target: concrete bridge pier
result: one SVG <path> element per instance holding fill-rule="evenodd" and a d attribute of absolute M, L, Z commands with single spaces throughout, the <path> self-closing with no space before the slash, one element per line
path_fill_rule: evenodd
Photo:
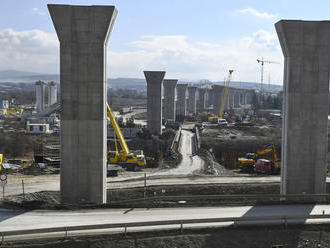
<path fill-rule="evenodd" d="M 330 21 L 314 21 L 282 20 L 275 24 L 285 60 L 284 71 L 284 97 L 282 135 L 282 156 L 281 189 L 281 194 L 322 194 L 326 192 L 327 140 L 328 99 L 329 89 L 330 49 Z"/>
<path fill-rule="evenodd" d="M 176 87 L 178 80 L 176 79 L 165 79 L 163 80 L 164 92 L 164 118 L 170 120 L 175 120 L 176 105 L 176 101 L 175 96 Z"/>
<path fill-rule="evenodd" d="M 162 98 L 161 93 L 162 87 L 162 83 L 165 75 L 165 71 L 144 71 L 145 76 L 147 84 L 147 127 L 149 131 L 153 134 L 158 135 L 162 135 Z"/>
<path fill-rule="evenodd" d="M 196 113 L 196 108 L 197 92 L 197 87 L 191 86 L 189 87 L 188 88 L 188 96 L 189 94 L 188 103 L 188 112 L 191 114 L 195 115 Z"/>
<path fill-rule="evenodd" d="M 48 8 L 60 43 L 60 65 L 61 99 L 62 112 L 61 117 L 61 174 L 60 178 L 61 198 L 62 203 L 73 204 L 88 202 L 99 204 L 106 203 L 106 154 L 107 150 L 106 137 L 106 80 L 105 76 L 106 60 L 106 46 L 117 12 L 115 6 L 83 6 L 57 5 L 49 4 Z"/>
<path fill-rule="evenodd" d="M 186 113 L 187 108 L 186 106 L 187 90 L 188 84 L 177 84 L 177 95 L 176 112 L 176 116 L 178 117 L 180 116 L 181 118 L 187 115 L 187 111 Z"/>

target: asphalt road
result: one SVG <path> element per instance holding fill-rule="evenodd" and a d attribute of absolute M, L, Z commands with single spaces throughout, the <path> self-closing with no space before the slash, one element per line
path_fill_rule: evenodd
<path fill-rule="evenodd" d="M 266 206 L 250 206 L 228 207 L 203 207 L 181 208 L 167 208 L 145 209 L 108 209 L 90 210 L 68 211 L 32 211 L 26 212 L 2 209 L 0 209 L 0 219 L 1 223 L 0 232 L 15 230 L 20 230 L 68 226 L 83 225 L 111 224 L 116 223 L 129 223 L 149 221 L 172 220 L 198 219 L 211 218 L 234 217 L 250 217 L 255 216 L 259 217 L 268 216 L 295 216 L 299 215 L 330 214 L 330 205 L 268 205 Z M 228 225 L 232 225 L 232 222 L 228 223 L 186 224 L 185 227 L 208 227 Z M 118 228 L 115 230 L 103 230 L 71 233 L 75 235 L 82 235 L 91 234 L 95 232 L 122 232 L 122 229 Z M 239 222 L 235 224 L 273 224 L 277 221 L 250 222 L 246 223 Z M 155 230 L 156 227 L 134 227 L 131 231 L 136 231 Z M 330 222 L 330 219 L 323 219 L 319 220 L 308 220 L 307 223 L 319 222 Z M 161 229 L 178 228 L 178 225 L 167 226 L 157 227 Z M 297 222 L 305 223 L 305 219 Z M 46 233 L 40 236 L 48 237 Z M 60 233 L 59 236 L 64 235 Z"/>

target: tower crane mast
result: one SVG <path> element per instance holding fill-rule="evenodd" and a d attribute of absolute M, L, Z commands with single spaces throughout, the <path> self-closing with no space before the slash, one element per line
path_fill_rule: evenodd
<path fill-rule="evenodd" d="M 264 65 L 265 63 L 272 64 L 280 64 L 279 62 L 266 60 L 262 57 L 261 59 L 257 59 L 257 62 L 261 64 L 261 86 L 260 90 L 262 93 L 263 89 L 263 85 L 264 71 Z"/>

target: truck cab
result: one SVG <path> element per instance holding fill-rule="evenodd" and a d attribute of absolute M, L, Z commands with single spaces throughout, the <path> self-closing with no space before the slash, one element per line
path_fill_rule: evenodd
<path fill-rule="evenodd" d="M 258 172 L 262 173 L 271 174 L 272 172 L 272 164 L 270 160 L 264 159 L 258 159 L 255 165 L 255 171 Z"/>

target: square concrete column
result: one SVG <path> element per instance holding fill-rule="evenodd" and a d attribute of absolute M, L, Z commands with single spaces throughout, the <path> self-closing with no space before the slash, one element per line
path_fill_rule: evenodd
<path fill-rule="evenodd" d="M 246 92 L 243 96 L 244 98 L 244 104 L 245 106 L 248 102 L 247 99 L 248 95 Z"/>
<path fill-rule="evenodd" d="M 194 115 L 196 114 L 196 99 L 197 87 L 191 86 L 189 87 L 188 88 L 188 96 L 189 94 L 188 103 L 188 112 Z"/>
<path fill-rule="evenodd" d="M 178 116 L 183 117 L 187 115 L 186 110 L 186 104 L 187 90 L 188 84 L 177 84 L 177 95 L 176 112 L 176 116 Z"/>
<path fill-rule="evenodd" d="M 165 75 L 165 71 L 144 71 L 145 76 L 147 84 L 147 127 L 149 131 L 153 134 L 157 135 L 161 135 L 162 133 L 162 83 Z"/>
<path fill-rule="evenodd" d="M 234 95 L 234 106 L 235 108 L 239 107 L 239 93 L 235 92 Z"/>
<path fill-rule="evenodd" d="M 164 94 L 164 118 L 170 120 L 175 120 L 175 112 L 176 108 L 175 95 L 176 87 L 178 80 L 176 79 L 165 79 L 163 80 Z"/>
<path fill-rule="evenodd" d="M 218 85 L 213 85 L 212 89 L 213 99 L 213 113 L 216 115 L 220 115 L 220 111 L 221 103 L 223 99 L 224 90 L 224 86 Z"/>
<path fill-rule="evenodd" d="M 207 105 L 209 108 L 212 104 L 213 106 L 213 86 L 212 84 L 212 88 L 208 90 L 208 101 Z"/>
<path fill-rule="evenodd" d="M 329 85 L 330 55 L 330 21 L 312 21 L 282 20 L 275 24 L 276 29 L 285 59 L 284 72 L 284 97 L 282 135 L 282 156 L 281 189 L 281 194 L 319 194 L 326 193 L 327 138 L 328 101 Z"/>
<path fill-rule="evenodd" d="M 106 46 L 117 12 L 114 6 L 86 6 L 54 5 L 50 4 L 48 8 L 60 42 L 60 70 L 61 92 L 61 104 L 62 110 L 61 119 L 61 202 L 75 204 L 82 202 L 90 202 L 100 204 L 106 202 L 106 155 L 107 151 L 106 136 L 106 70 Z"/>
<path fill-rule="evenodd" d="M 207 89 L 205 88 L 198 88 L 198 95 L 197 108 L 198 111 L 202 111 L 206 108 L 207 102 L 206 104 L 207 98 L 206 93 L 207 95 Z"/>

